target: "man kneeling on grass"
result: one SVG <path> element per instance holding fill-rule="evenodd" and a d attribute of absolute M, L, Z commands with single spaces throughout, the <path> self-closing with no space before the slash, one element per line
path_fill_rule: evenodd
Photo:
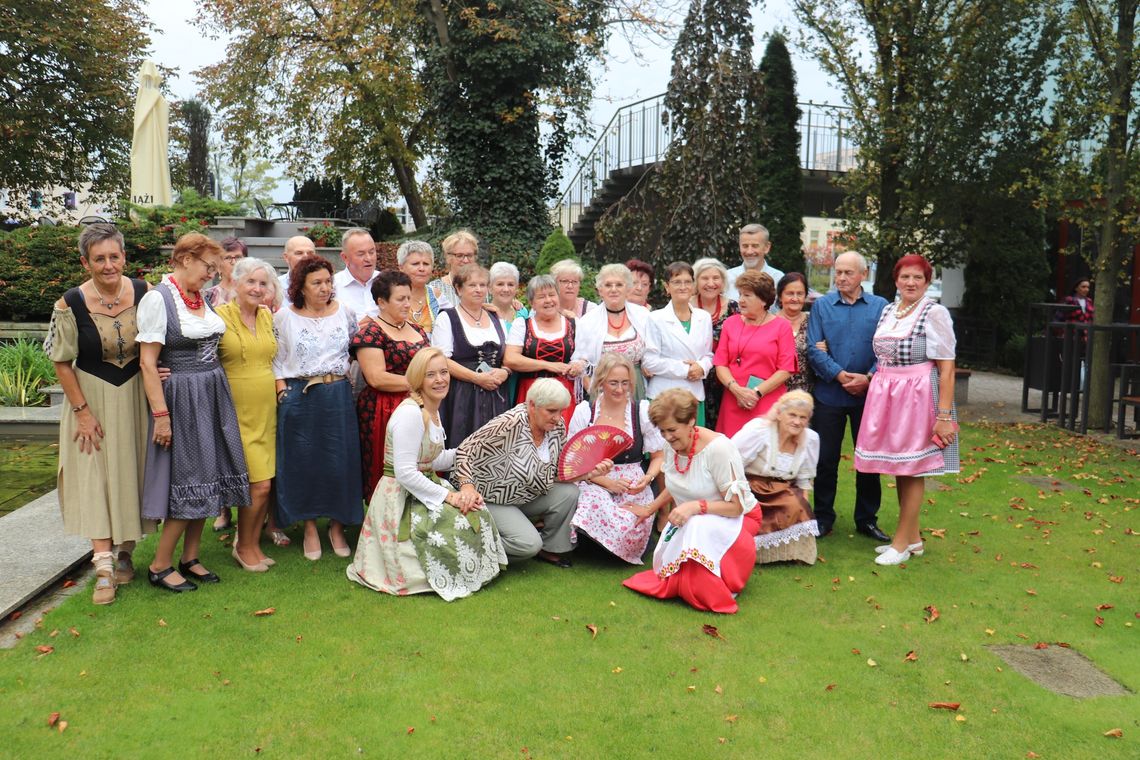
<path fill-rule="evenodd" d="M 510 561 L 534 557 L 559 567 L 571 567 L 571 561 L 562 555 L 572 550 L 571 519 L 576 507 L 579 490 L 570 483 L 556 482 L 557 463 L 567 436 L 562 412 L 571 402 L 569 391 L 555 379 L 541 378 L 528 391 L 526 401 L 496 417 L 465 439 L 458 449 L 452 480 L 461 491 L 476 491 L 481 494 L 497 526 Z M 612 467 L 612 462 L 606 458 L 584 477 L 589 478 L 604 476 Z"/>

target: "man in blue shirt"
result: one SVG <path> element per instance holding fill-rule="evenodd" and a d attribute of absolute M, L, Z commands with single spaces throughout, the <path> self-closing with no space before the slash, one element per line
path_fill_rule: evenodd
<path fill-rule="evenodd" d="M 820 450 L 815 487 L 814 511 L 821 537 L 831 532 L 836 518 L 834 506 L 841 446 L 846 424 L 850 420 L 852 441 L 857 440 L 867 388 L 876 363 L 871 343 L 882 311 L 888 304 L 883 298 L 863 291 L 862 285 L 867 269 L 865 257 L 853 251 L 838 256 L 834 266 L 836 291 L 816 300 L 811 309 L 808 324 L 808 356 L 816 377 L 814 389 L 815 408 L 811 424 L 820 437 Z M 881 498 L 881 486 L 878 474 L 856 473 L 855 526 L 858 532 L 886 543 L 891 538 L 877 527 L 877 515 Z M 822 340 L 826 345 L 825 350 L 816 347 Z"/>

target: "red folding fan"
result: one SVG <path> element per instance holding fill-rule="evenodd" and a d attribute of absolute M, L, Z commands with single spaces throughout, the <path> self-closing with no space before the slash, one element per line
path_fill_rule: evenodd
<path fill-rule="evenodd" d="M 558 464 L 558 475 L 560 480 L 569 481 L 579 478 L 590 472 L 604 459 L 613 459 L 629 449 L 634 443 L 632 435 L 616 427 L 605 425 L 593 425 L 582 430 L 573 436 L 563 447 Z"/>

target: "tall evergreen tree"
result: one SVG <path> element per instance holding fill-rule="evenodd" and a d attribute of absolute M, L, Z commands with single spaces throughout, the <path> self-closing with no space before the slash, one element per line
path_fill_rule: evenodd
<path fill-rule="evenodd" d="M 186 180 L 188 185 L 193 188 L 201 195 L 206 196 L 210 194 L 208 147 L 209 130 L 211 121 L 211 113 L 204 103 L 195 98 L 181 103 L 180 111 L 186 133 L 187 148 L 186 159 Z"/>
<path fill-rule="evenodd" d="M 669 262 L 713 256 L 730 263 L 738 260 L 738 228 L 753 219 L 755 204 L 752 157 L 754 141 L 749 129 L 749 106 L 756 94 L 752 63 L 751 0 L 693 0 L 673 52 L 672 76 L 665 99 L 666 119 L 674 136 L 661 165 L 604 215 L 597 228 L 597 244 L 587 250 L 593 257 L 641 256 L 660 269 Z"/>
<path fill-rule="evenodd" d="M 801 112 L 797 105 L 795 73 L 785 39 L 778 32 L 770 38 L 755 77 L 758 92 L 754 94 L 756 104 L 755 127 L 752 131 L 756 206 L 755 220 L 765 225 L 769 230 L 772 248 L 768 258 L 775 267 L 784 271 L 805 271 L 801 235 L 803 228 L 802 175 L 799 158 L 800 136 L 797 127 Z"/>

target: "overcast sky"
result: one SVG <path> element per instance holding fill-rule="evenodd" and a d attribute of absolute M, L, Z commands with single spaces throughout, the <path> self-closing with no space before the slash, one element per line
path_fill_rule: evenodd
<path fill-rule="evenodd" d="M 179 73 L 167 83 L 176 99 L 187 99 L 197 95 L 198 85 L 192 74 L 197 68 L 220 61 L 224 55 L 225 40 L 211 40 L 199 35 L 192 22 L 195 14 L 195 0 L 147 0 L 148 13 L 157 30 L 152 34 L 153 58 L 157 64 L 179 69 Z M 642 46 L 642 59 L 635 58 L 621 39 L 616 37 L 610 42 L 606 67 L 599 72 L 591 120 L 597 129 L 603 127 L 621 105 L 665 92 L 670 75 L 671 51 L 668 47 Z M 798 81 L 798 97 L 802 101 L 840 103 L 841 98 L 838 91 L 814 61 L 806 58 L 793 49 L 792 53 Z M 785 0 L 767 0 L 763 7 L 755 9 L 753 17 L 756 36 L 754 56 L 758 59 L 763 53 L 766 34 L 778 28 L 795 28 L 794 18 Z M 279 187 L 275 201 L 291 200 L 292 184 L 284 181 Z"/>

